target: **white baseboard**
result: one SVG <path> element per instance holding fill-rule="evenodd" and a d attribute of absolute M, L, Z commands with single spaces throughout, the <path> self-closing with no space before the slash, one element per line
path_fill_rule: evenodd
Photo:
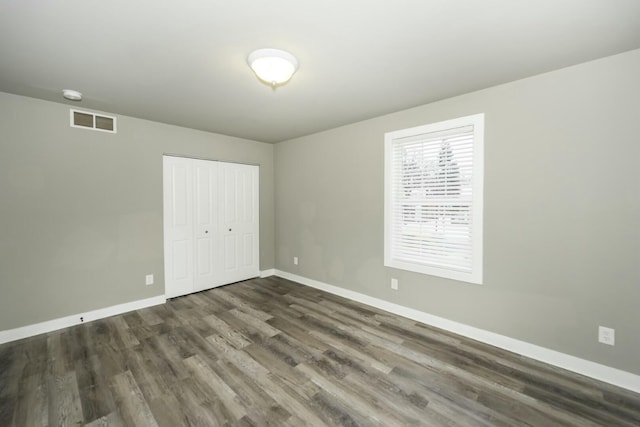
<path fill-rule="evenodd" d="M 534 359 L 552 365 L 636 392 L 640 394 L 640 375 L 634 374 L 539 346 L 433 315 L 393 303 L 356 292 L 276 269 L 274 275 L 290 280 L 365 304 L 442 329 Z"/>
<path fill-rule="evenodd" d="M 8 330 L 0 331 L 0 344 L 25 338 L 53 331 L 83 323 L 108 317 L 152 306 L 163 304 L 167 301 L 164 294 L 159 296 L 153 297 L 86 312 L 68 316 L 18 328 Z M 79 320 L 82 316 L 83 321 Z"/>
<path fill-rule="evenodd" d="M 259 277 L 262 278 L 263 278 L 275 275 L 276 270 L 272 268 L 273 269 L 271 269 L 260 271 L 260 273 Z"/>

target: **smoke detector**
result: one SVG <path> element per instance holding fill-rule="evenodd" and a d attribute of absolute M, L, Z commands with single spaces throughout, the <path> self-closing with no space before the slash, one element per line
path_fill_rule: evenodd
<path fill-rule="evenodd" d="M 64 89 L 62 92 L 64 98 L 70 100 L 74 101 L 78 101 L 82 100 L 82 93 L 78 91 L 69 89 Z"/>

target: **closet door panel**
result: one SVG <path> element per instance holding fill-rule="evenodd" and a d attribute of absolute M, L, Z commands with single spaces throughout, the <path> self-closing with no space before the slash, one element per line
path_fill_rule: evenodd
<path fill-rule="evenodd" d="M 220 229 L 223 236 L 221 250 L 224 255 L 224 262 L 223 275 L 225 283 L 229 283 L 257 276 L 259 272 L 259 268 L 257 255 L 258 249 L 258 167 L 246 165 L 221 163 L 219 172 L 220 182 L 220 209 L 222 221 Z"/>
<path fill-rule="evenodd" d="M 172 157 L 164 157 L 163 161 L 164 191 L 164 217 L 165 273 L 165 294 L 169 298 L 192 292 L 193 274 L 193 198 L 192 184 L 193 174 L 191 165 L 184 159 Z"/>
<path fill-rule="evenodd" d="M 194 205 L 195 221 L 194 234 L 195 242 L 194 291 L 199 291 L 217 286 L 220 282 L 216 274 L 219 268 L 217 264 L 218 252 L 215 244 L 217 237 L 217 214 L 216 210 L 217 178 L 217 162 L 194 160 Z"/>

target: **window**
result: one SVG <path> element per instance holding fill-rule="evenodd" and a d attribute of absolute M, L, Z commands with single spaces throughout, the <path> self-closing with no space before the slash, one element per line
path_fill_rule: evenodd
<path fill-rule="evenodd" d="M 479 114 L 413 128 L 385 133 L 385 266 L 453 279 L 478 284 L 482 283 L 483 144 L 484 124 L 484 114 Z"/>

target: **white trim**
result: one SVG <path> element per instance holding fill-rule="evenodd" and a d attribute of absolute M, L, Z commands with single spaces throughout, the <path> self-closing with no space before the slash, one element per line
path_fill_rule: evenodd
<path fill-rule="evenodd" d="M 165 295 L 161 295 L 154 297 L 130 302 L 91 311 L 68 316 L 39 323 L 8 330 L 0 331 L 0 344 L 25 338 L 53 331 L 87 322 L 104 318 L 136 310 L 166 303 Z M 83 321 L 79 320 L 82 316 Z"/>
<path fill-rule="evenodd" d="M 273 269 L 271 269 L 260 271 L 260 273 L 259 277 L 262 278 L 268 277 L 272 276 L 276 274 L 276 270 L 272 268 Z"/>
<path fill-rule="evenodd" d="M 442 329 L 500 348 L 546 363 L 639 393 L 640 389 L 640 375 L 631 373 L 539 346 L 495 333 L 453 321 L 363 294 L 276 269 L 274 275 L 290 280 L 365 304 Z"/>

